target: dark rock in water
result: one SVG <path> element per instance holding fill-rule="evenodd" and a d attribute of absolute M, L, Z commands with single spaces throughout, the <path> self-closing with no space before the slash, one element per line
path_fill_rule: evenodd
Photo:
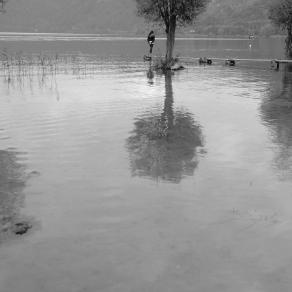
<path fill-rule="evenodd" d="M 227 59 L 225 62 L 225 65 L 234 66 L 235 66 L 235 60 L 231 59 Z"/>
<path fill-rule="evenodd" d="M 185 69 L 186 68 L 182 65 L 178 63 L 174 64 L 171 68 L 171 70 L 176 71 Z"/>
<path fill-rule="evenodd" d="M 28 179 L 36 177 L 39 177 L 40 176 L 40 172 L 39 172 L 35 170 L 33 171 L 32 171 L 29 173 L 28 173 L 27 177 Z"/>
<path fill-rule="evenodd" d="M 13 232 L 18 235 L 20 235 L 25 234 L 31 227 L 32 229 L 32 225 L 27 222 L 17 222 L 19 223 L 15 223 L 13 228 Z"/>
<path fill-rule="evenodd" d="M 200 65 L 204 64 L 205 66 L 205 64 L 210 65 L 212 65 L 212 59 L 210 59 L 205 57 L 203 58 L 199 58 L 199 63 Z"/>
<path fill-rule="evenodd" d="M 40 175 L 40 172 L 39 172 L 35 170 L 33 171 L 32 172 L 31 170 L 30 175 L 38 175 L 36 176 Z"/>

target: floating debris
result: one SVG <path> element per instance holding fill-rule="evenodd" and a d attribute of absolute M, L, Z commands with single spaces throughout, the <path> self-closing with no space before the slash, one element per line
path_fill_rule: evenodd
<path fill-rule="evenodd" d="M 14 233 L 18 235 L 22 235 L 26 233 L 27 233 L 28 230 L 32 228 L 32 225 L 27 222 L 17 222 L 19 223 L 15 223 L 13 227 L 13 233 Z"/>

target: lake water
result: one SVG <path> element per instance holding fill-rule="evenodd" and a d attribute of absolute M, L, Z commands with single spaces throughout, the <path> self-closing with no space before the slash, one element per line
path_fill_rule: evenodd
<path fill-rule="evenodd" d="M 279 71 L 270 70 L 270 62 L 238 62 L 235 67 L 224 66 L 223 61 L 217 61 L 211 66 L 200 66 L 194 61 L 185 63 L 186 70 L 164 75 L 152 71 L 142 58 L 148 49 L 145 40 L 137 38 L 117 39 L 109 37 L 71 38 L 67 36 L 1 36 L 0 47 L 7 55 L 2 57 L 0 72 L 0 218 L 0 255 L 0 292 L 72 292 L 189 291 L 260 292 L 291 291 L 292 255 L 292 68 L 282 66 Z M 182 57 L 259 58 L 271 59 L 283 57 L 283 39 L 251 40 L 241 40 L 179 39 L 176 44 L 176 50 Z M 9 232 L 14 223 L 23 220 L 29 221 L 33 228 L 20 237 Z M 155 46 L 154 55 L 163 55 L 165 41 L 160 39 Z"/>

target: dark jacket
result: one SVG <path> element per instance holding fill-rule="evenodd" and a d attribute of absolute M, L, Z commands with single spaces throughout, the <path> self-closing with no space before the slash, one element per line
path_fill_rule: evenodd
<path fill-rule="evenodd" d="M 151 31 L 148 36 L 147 38 L 147 42 L 150 44 L 153 44 L 155 41 L 155 36 L 153 31 Z"/>

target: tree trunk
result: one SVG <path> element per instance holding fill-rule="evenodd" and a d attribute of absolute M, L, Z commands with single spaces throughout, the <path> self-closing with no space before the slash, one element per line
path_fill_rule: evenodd
<path fill-rule="evenodd" d="M 287 56 L 288 58 L 292 58 L 292 26 L 291 26 L 289 27 L 288 28 L 288 35 L 286 39 L 286 50 Z"/>
<path fill-rule="evenodd" d="M 166 45 L 166 68 L 169 70 L 173 62 L 173 54 L 175 38 L 176 22 L 176 15 L 174 15 L 170 17 L 169 21 L 169 25 L 166 29 L 167 38 Z"/>

